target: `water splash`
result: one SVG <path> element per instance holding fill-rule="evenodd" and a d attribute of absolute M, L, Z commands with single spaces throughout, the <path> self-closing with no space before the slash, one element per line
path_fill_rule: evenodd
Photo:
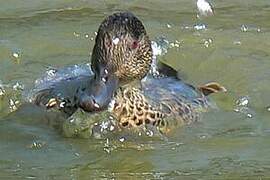
<path fill-rule="evenodd" d="M 4 96 L 5 94 L 6 93 L 4 88 L 3 87 L 2 88 L 0 84 L 0 96 Z"/>
<path fill-rule="evenodd" d="M 247 25 L 243 24 L 243 26 L 242 24 L 240 28 L 241 32 L 254 32 L 261 33 L 262 31 L 263 30 L 259 27 L 258 27 L 251 25 Z"/>
<path fill-rule="evenodd" d="M 18 91 L 23 91 L 24 89 L 24 85 L 18 82 L 16 82 L 13 86 L 13 90 Z"/>
<path fill-rule="evenodd" d="M 39 90 L 47 89 L 56 84 L 62 81 L 66 81 L 69 79 L 74 78 L 80 76 L 89 76 L 93 74 L 93 73 L 91 70 L 89 62 L 84 64 L 80 64 L 69 66 L 62 68 L 58 69 L 51 67 L 50 67 L 46 70 L 45 75 L 40 78 L 36 80 L 34 86 L 30 92 L 26 95 L 29 101 L 31 101 L 36 92 L 41 91 Z"/>
<path fill-rule="evenodd" d="M 169 41 L 164 37 L 158 37 L 154 42 L 153 40 L 151 45 L 152 45 L 153 52 L 153 56 L 160 56 L 165 55 L 168 51 L 169 45 Z"/>
<path fill-rule="evenodd" d="M 213 41 L 210 37 L 209 39 L 203 39 L 203 43 L 206 48 L 208 48 L 210 46 L 212 46 L 210 45 L 214 42 Z"/>
<path fill-rule="evenodd" d="M 179 48 L 181 43 L 180 41 L 176 40 L 175 41 L 170 43 L 170 48 Z"/>
<path fill-rule="evenodd" d="M 9 99 L 9 107 L 11 112 L 12 112 L 18 109 L 18 107 L 20 103 L 20 101 L 18 100 Z"/>
<path fill-rule="evenodd" d="M 109 138 L 108 137 L 105 141 L 103 149 L 105 152 L 109 154 L 116 149 L 117 149 L 117 146 L 110 142 Z M 121 142 L 120 139 L 119 141 Z"/>
<path fill-rule="evenodd" d="M 236 100 L 236 107 L 234 109 L 235 112 L 243 114 L 247 117 L 250 118 L 254 117 L 255 113 L 251 110 L 249 106 L 250 98 L 247 96 L 244 96 L 240 97 L 240 98 Z"/>
<path fill-rule="evenodd" d="M 14 58 L 19 58 L 19 53 L 15 52 L 13 52 L 12 55 Z"/>
<path fill-rule="evenodd" d="M 44 141 L 38 140 L 33 141 L 30 145 L 27 146 L 27 147 L 34 150 L 42 149 L 43 147 L 47 145 L 48 144 Z"/>
<path fill-rule="evenodd" d="M 248 31 L 248 27 L 246 25 L 242 25 L 240 29 L 241 29 L 242 32 L 247 32 Z"/>
<path fill-rule="evenodd" d="M 197 8 L 201 16 L 210 16 L 214 15 L 214 13 L 213 6 L 210 4 L 211 3 L 205 0 L 197 0 L 197 4 L 196 2 Z"/>
<path fill-rule="evenodd" d="M 207 28 L 206 24 L 205 24 L 199 23 L 201 24 L 195 24 L 193 27 L 193 29 L 198 31 L 202 30 L 206 30 Z"/>
<path fill-rule="evenodd" d="M 119 43 L 120 39 L 116 37 L 112 39 L 113 44 L 117 45 Z"/>
<path fill-rule="evenodd" d="M 170 24 L 166 24 L 166 25 L 168 29 L 172 28 L 172 25 Z"/>

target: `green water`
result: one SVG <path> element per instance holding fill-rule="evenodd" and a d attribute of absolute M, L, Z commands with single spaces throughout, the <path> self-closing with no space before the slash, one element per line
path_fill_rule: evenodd
<path fill-rule="evenodd" d="M 228 89 L 228 94 L 217 94 L 211 97 L 219 108 L 205 114 L 200 122 L 182 128 L 175 134 L 167 140 L 145 139 L 123 142 L 91 139 L 65 138 L 56 131 L 46 126 L 37 124 L 39 116 L 35 115 L 35 109 L 31 109 L 33 117 L 26 122 L 19 113 L 13 120 L 1 124 L 0 131 L 0 179 L 126 179 L 225 179 L 236 178 L 251 179 L 270 178 L 270 156 L 269 151 L 270 123 L 269 118 L 270 112 L 266 109 L 270 104 L 270 72 L 269 50 L 270 44 L 270 0 L 229 0 L 225 1 L 219 0 L 214 1 L 215 16 L 201 19 L 197 19 L 195 1 L 184 0 L 156 1 L 130 1 L 57 0 L 53 1 L 45 0 L 12 0 L 6 1 L 0 0 L 0 79 L 2 84 L 12 86 L 18 82 L 26 89 L 32 86 L 35 80 L 43 74 L 48 66 L 58 67 L 88 62 L 90 57 L 89 53 L 92 48 L 96 30 L 104 17 L 118 10 L 130 10 L 143 21 L 152 40 L 162 36 L 170 42 L 180 41 L 180 48 L 170 46 L 167 53 L 159 58 L 178 69 L 183 79 L 193 84 L 201 84 L 211 81 L 218 81 Z M 0 96 L 0 116 L 3 123 L 10 110 L 10 99 L 16 101 L 20 90 L 8 92 L 4 96 Z M 238 106 L 236 102 L 240 97 L 247 97 L 248 105 Z M 203 23 L 207 25 L 207 30 L 196 30 L 192 27 L 198 23 Z"/>

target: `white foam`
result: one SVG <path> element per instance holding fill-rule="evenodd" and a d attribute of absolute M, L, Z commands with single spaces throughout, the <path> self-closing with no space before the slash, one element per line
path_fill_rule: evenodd
<path fill-rule="evenodd" d="M 210 4 L 210 3 L 205 0 L 197 0 L 197 7 L 201 15 L 206 16 L 213 15 L 213 10 Z"/>
<path fill-rule="evenodd" d="M 120 41 L 119 38 L 115 37 L 117 38 L 115 38 L 112 40 L 113 44 L 117 45 L 119 42 Z"/>

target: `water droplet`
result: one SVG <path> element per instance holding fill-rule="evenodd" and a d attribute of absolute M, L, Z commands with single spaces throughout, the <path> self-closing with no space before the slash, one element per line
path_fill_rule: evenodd
<path fill-rule="evenodd" d="M 55 69 L 51 69 L 46 71 L 47 75 L 52 77 L 55 76 L 56 72 L 56 70 Z"/>
<path fill-rule="evenodd" d="M 153 131 L 150 130 L 146 132 L 146 135 L 150 137 L 152 137 L 154 135 Z"/>
<path fill-rule="evenodd" d="M 235 45 L 241 45 L 241 41 L 237 41 L 237 40 L 232 43 Z"/>
<path fill-rule="evenodd" d="M 26 176 L 26 179 L 37 179 L 37 176 L 29 175 L 30 176 Z"/>
<path fill-rule="evenodd" d="M 99 108 L 100 108 L 99 104 L 95 103 L 94 102 L 94 107 Z"/>
<path fill-rule="evenodd" d="M 236 102 L 237 106 L 247 106 L 249 102 L 249 97 L 247 96 L 242 96 L 244 97 L 240 97 Z"/>
<path fill-rule="evenodd" d="M 1 87 L 0 88 L 0 96 L 3 96 L 5 94 L 5 90 Z"/>
<path fill-rule="evenodd" d="M 73 34 L 75 37 L 79 37 L 80 35 L 80 34 L 74 31 Z"/>
<path fill-rule="evenodd" d="M 13 89 L 16 90 L 24 90 L 24 85 L 23 85 L 19 83 L 17 81 L 15 85 L 13 85 Z"/>
<path fill-rule="evenodd" d="M 103 121 L 103 123 L 102 121 L 100 125 L 101 129 L 101 133 L 102 132 L 108 128 L 108 122 Z M 107 138 L 107 140 L 108 140 L 108 139 Z"/>
<path fill-rule="evenodd" d="M 10 99 L 9 100 L 9 104 L 11 109 L 13 109 L 13 106 L 15 106 L 15 104 L 14 100 Z"/>
<path fill-rule="evenodd" d="M 248 27 L 246 25 L 242 25 L 241 28 L 242 33 L 243 32 L 247 32 L 248 31 Z"/>
<path fill-rule="evenodd" d="M 59 106 L 62 108 L 64 108 L 65 102 L 61 102 Z"/>
<path fill-rule="evenodd" d="M 163 37 L 160 37 L 155 40 L 157 41 L 152 41 L 152 44 L 151 45 L 153 50 L 153 54 L 154 56 L 158 56 L 163 55 L 167 53 L 167 50 L 169 46 L 169 41 Z"/>
<path fill-rule="evenodd" d="M 11 55 L 14 56 L 12 57 L 19 58 L 19 53 L 15 52 Z"/>
<path fill-rule="evenodd" d="M 106 148 L 103 148 L 105 152 L 107 152 L 109 155 L 110 151 L 109 149 L 105 147 Z"/>
<path fill-rule="evenodd" d="M 199 135 L 200 140 L 201 139 L 204 139 L 208 136 L 204 135 Z"/>
<path fill-rule="evenodd" d="M 30 146 L 27 146 L 32 149 L 40 149 L 46 145 L 46 142 L 41 141 L 38 140 L 33 142 L 32 143 Z"/>
<path fill-rule="evenodd" d="M 206 30 L 207 28 L 205 24 L 196 24 L 195 26 L 194 24 L 194 29 L 197 30 Z"/>
<path fill-rule="evenodd" d="M 124 142 L 125 140 L 124 136 L 123 138 L 122 136 L 119 140 L 120 142 Z"/>
<path fill-rule="evenodd" d="M 115 107 L 115 103 L 116 105 L 115 100 L 111 100 L 111 101 L 108 106 L 108 111 L 111 112 L 112 112 Z M 113 118 L 111 115 L 110 117 L 113 119 Z"/>
<path fill-rule="evenodd" d="M 161 49 L 155 41 L 152 41 L 152 42 L 151 46 L 152 44 L 153 54 L 154 56 L 161 55 L 162 54 L 162 50 Z"/>
<path fill-rule="evenodd" d="M 199 11 L 201 15 L 206 16 L 214 15 L 213 14 L 213 10 L 211 4 L 205 0 L 197 0 L 197 3 L 196 3 L 198 11 Z"/>
<path fill-rule="evenodd" d="M 250 98 L 247 96 L 243 96 L 241 97 L 237 100 L 236 101 L 236 108 L 234 110 L 235 112 L 244 114 L 245 116 L 249 118 L 254 118 L 252 117 L 256 114 L 255 113 L 249 106 L 248 108 Z"/>
<path fill-rule="evenodd" d="M 110 127 L 110 131 L 113 131 L 115 128 L 112 124 Z"/>
<path fill-rule="evenodd" d="M 209 38 L 210 39 L 204 40 L 204 46 L 207 48 L 212 44 L 213 40 Z"/>
<path fill-rule="evenodd" d="M 115 38 L 112 40 L 113 44 L 117 45 L 119 42 L 120 41 L 119 38 L 115 37 L 117 38 Z"/>
<path fill-rule="evenodd" d="M 169 24 L 165 25 L 168 27 L 166 28 L 170 28 L 173 27 Z"/>

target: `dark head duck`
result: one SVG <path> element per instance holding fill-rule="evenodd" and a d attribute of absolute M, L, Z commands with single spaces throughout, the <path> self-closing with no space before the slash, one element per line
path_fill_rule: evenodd
<path fill-rule="evenodd" d="M 152 61 L 152 53 L 151 42 L 141 21 L 131 13 L 125 12 L 123 13 L 116 13 L 106 18 L 101 24 L 96 37 L 91 60 L 91 67 L 95 75 L 95 82 L 96 82 L 88 93 L 83 93 L 84 95 L 79 95 L 79 106 L 86 111 L 91 112 L 100 110 L 103 108 L 98 108 L 100 103 L 109 105 L 108 104 L 109 95 L 115 90 L 115 84 L 117 79 L 121 86 L 125 84 L 130 83 L 136 80 L 139 80 L 146 76 L 150 69 Z M 105 84 L 104 88 L 95 88 L 100 86 L 100 84 Z M 98 89 L 98 91 L 94 91 L 91 89 Z M 111 91 L 107 90 L 111 87 Z"/>
<path fill-rule="evenodd" d="M 206 110 L 209 106 L 207 95 L 217 91 L 223 91 L 226 89 L 216 83 L 211 83 L 199 88 L 194 87 L 181 81 L 177 76 L 177 72 L 173 69 L 165 65 L 160 66 L 159 70 L 161 74 L 161 77 L 152 76 L 149 72 L 152 61 L 152 54 L 151 43 L 142 22 L 131 13 L 123 12 L 125 13 L 116 13 L 106 18 L 100 25 L 93 50 L 91 62 L 91 67 L 95 75 L 81 80 L 75 79 L 68 82 L 69 83 L 75 82 L 76 87 L 72 94 L 65 96 L 69 99 L 74 99 L 72 105 L 75 109 L 79 107 L 88 112 L 98 111 L 107 107 L 111 101 L 109 110 L 120 128 L 130 128 L 134 129 L 148 127 L 155 127 L 163 132 L 168 132 L 174 127 L 192 122 L 197 120 L 201 112 Z M 140 80 L 140 86 L 134 86 L 133 80 Z M 49 98 L 45 98 L 47 103 Z M 62 88 L 57 91 L 63 91 Z M 41 101 L 37 97 L 39 103 Z M 142 80 L 145 76 L 147 78 Z"/>

